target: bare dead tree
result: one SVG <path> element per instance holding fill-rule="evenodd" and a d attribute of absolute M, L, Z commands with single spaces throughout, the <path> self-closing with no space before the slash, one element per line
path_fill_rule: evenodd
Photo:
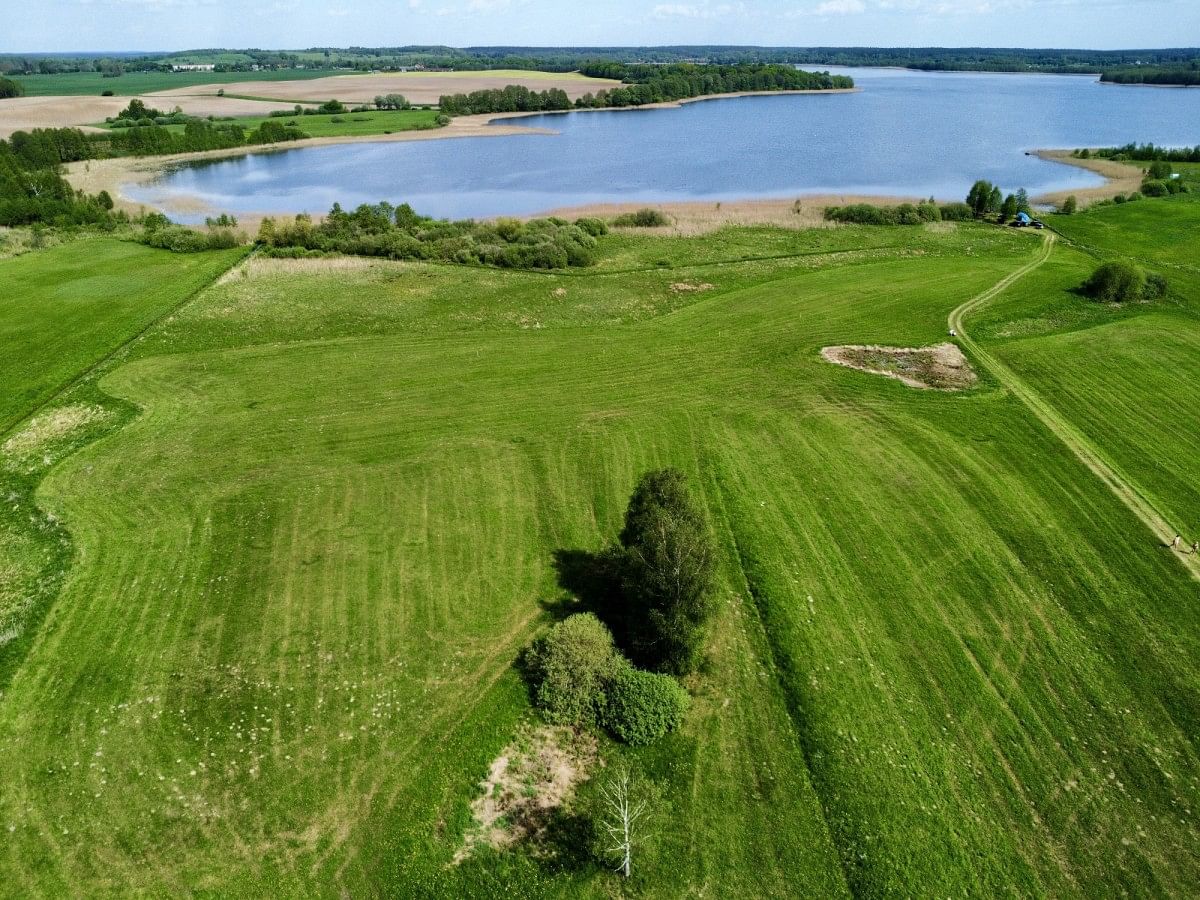
<path fill-rule="evenodd" d="M 612 844 L 606 851 L 621 859 L 615 870 L 622 873 L 626 879 L 630 877 L 633 851 L 638 829 L 637 824 L 646 812 L 648 804 L 645 799 L 637 800 L 631 796 L 635 791 L 628 769 L 622 768 L 614 773 L 601 790 L 605 803 L 605 816 L 602 825 Z"/>

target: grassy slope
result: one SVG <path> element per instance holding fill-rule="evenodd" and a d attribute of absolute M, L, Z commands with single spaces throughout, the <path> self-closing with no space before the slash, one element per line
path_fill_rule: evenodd
<path fill-rule="evenodd" d="M 237 255 L 181 257 L 120 241 L 92 240 L 76 242 L 44 253 L 33 253 L 2 262 L 5 289 L 0 295 L 0 344 L 9 349 L 0 359 L 0 435 L 66 383 L 212 279 L 214 272 L 228 266 Z"/>
<path fill-rule="evenodd" d="M 1055 262 L 1012 293 L 989 314 L 988 327 L 1002 357 L 1044 396 L 1050 397 L 1116 465 L 1144 491 L 1190 541 L 1200 539 L 1200 417 L 1192 388 L 1200 381 L 1200 268 L 1197 264 L 1195 236 L 1200 225 L 1200 203 L 1188 198 L 1119 205 L 1072 217 L 1056 217 L 1053 224 L 1075 246 L 1057 249 Z M 1074 293 L 1099 260 L 1124 256 L 1167 276 L 1172 295 L 1164 302 L 1117 309 L 1096 304 Z"/>
<path fill-rule="evenodd" d="M 1196 878 L 1197 592 L 1112 497 L 1008 396 L 988 385 L 965 396 L 931 395 L 820 362 L 821 345 L 851 342 L 927 343 L 942 337 L 946 312 L 1022 264 L 1033 248 L 1023 236 L 972 227 L 941 235 L 906 229 L 801 233 L 743 230 L 687 243 L 615 237 L 600 272 L 566 277 L 385 264 L 297 264 L 303 280 L 260 262 L 208 293 L 146 339 L 102 387 L 145 408 L 142 417 L 62 464 L 44 485 L 42 500 L 69 523 L 81 556 L 52 619 L 0 705 L 0 819 L 14 825 L 0 863 L 13 881 L 49 892 L 210 889 L 221 893 L 398 891 L 555 893 L 607 891 L 613 882 L 589 867 L 560 869 L 509 853 L 447 871 L 475 785 L 527 706 L 508 664 L 542 619 L 540 601 L 557 597 L 551 553 L 609 541 L 636 473 L 670 461 L 691 472 L 724 548 L 723 613 L 689 728 L 638 762 L 667 784 L 672 813 L 644 854 L 637 886 L 656 896 L 836 894 L 843 870 L 860 895 L 1161 893 L 1183 896 Z M 714 285 L 705 294 L 671 290 L 683 281 Z M 850 250 L 904 241 L 900 250 Z M 739 258 L 812 253 L 781 261 Z"/>

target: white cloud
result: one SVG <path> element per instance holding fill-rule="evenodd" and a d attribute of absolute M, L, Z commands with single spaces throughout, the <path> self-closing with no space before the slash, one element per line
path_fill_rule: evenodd
<path fill-rule="evenodd" d="M 825 0 L 816 9 L 816 15 L 842 15 L 862 13 L 867 8 L 862 0 Z"/>

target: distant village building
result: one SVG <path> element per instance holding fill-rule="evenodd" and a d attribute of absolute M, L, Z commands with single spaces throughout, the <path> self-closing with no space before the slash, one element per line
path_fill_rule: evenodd
<path fill-rule="evenodd" d="M 211 72 L 215 71 L 215 64 L 186 64 L 178 65 L 172 65 L 172 70 L 176 72 L 190 71 Z"/>

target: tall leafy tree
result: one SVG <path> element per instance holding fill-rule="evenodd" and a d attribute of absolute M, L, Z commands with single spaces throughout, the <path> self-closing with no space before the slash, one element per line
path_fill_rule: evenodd
<path fill-rule="evenodd" d="M 699 664 L 716 604 L 713 590 L 715 550 L 701 512 L 690 495 L 684 474 L 669 468 L 644 474 L 631 496 L 620 541 L 623 552 L 622 592 L 635 626 L 633 639 L 638 655 L 655 668 L 677 674 L 693 671 Z"/>

